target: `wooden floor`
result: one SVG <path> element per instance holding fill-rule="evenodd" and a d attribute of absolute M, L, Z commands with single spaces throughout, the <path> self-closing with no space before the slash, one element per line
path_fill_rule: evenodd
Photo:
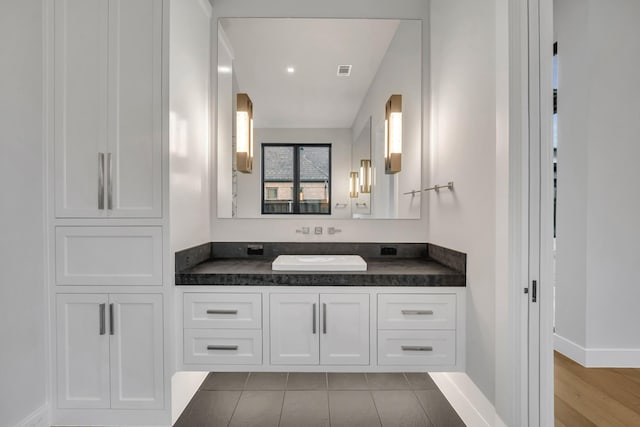
<path fill-rule="evenodd" d="M 555 361 L 555 427 L 611 426 L 630 427 L 640 427 L 640 369 L 623 369 L 585 368 L 560 354 L 556 352 L 554 357 Z"/>

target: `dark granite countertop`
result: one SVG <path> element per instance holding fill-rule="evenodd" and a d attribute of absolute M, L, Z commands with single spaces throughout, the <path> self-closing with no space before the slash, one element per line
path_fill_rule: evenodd
<path fill-rule="evenodd" d="M 258 258 L 226 258 L 208 259 L 196 265 L 177 272 L 175 276 L 176 285 L 279 286 L 453 286 L 457 287 L 466 286 L 466 275 L 429 258 L 365 258 L 367 265 L 367 271 L 342 272 L 301 272 L 295 271 L 287 272 L 270 270 L 273 257 L 262 257 Z"/>

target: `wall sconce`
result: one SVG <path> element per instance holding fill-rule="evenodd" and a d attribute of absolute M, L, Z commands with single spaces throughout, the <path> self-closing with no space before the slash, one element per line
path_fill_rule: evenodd
<path fill-rule="evenodd" d="M 358 172 L 350 172 L 350 181 L 349 189 L 350 187 L 350 192 L 349 194 L 350 198 L 357 198 L 358 196 Z"/>
<path fill-rule="evenodd" d="M 401 171 L 402 135 L 402 95 L 391 95 L 385 106 L 385 174 L 394 174 Z"/>
<path fill-rule="evenodd" d="M 371 193 L 371 159 L 362 159 L 360 162 L 360 175 L 359 173 L 360 181 L 360 193 Z"/>
<path fill-rule="evenodd" d="M 246 93 L 238 93 L 236 107 L 236 142 L 237 144 L 236 155 L 237 171 L 244 173 L 251 173 L 253 160 L 253 107 L 252 102 Z"/>

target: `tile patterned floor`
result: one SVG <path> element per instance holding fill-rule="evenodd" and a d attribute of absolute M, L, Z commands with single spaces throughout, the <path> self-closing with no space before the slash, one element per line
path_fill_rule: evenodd
<path fill-rule="evenodd" d="M 317 426 L 348 427 L 461 427 L 465 425 L 432 380 L 428 374 L 409 373 L 286 373 L 259 372 L 255 373 L 210 373 L 175 425 L 175 427 L 270 427 L 312 427 Z"/>

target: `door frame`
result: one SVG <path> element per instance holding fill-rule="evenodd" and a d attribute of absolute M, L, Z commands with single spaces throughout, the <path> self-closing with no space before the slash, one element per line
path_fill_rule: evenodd
<path fill-rule="evenodd" d="M 527 189 L 521 196 L 521 202 L 526 204 L 528 217 L 523 225 L 526 230 L 526 262 L 522 265 L 527 281 L 524 286 L 527 291 L 525 308 L 520 317 L 526 326 L 525 331 L 526 335 L 519 340 L 525 347 L 522 352 L 521 366 L 527 366 L 523 374 L 521 390 L 526 393 L 520 404 L 527 402 L 519 417 L 523 425 L 536 426 L 554 425 L 553 318 L 553 144 L 552 131 L 553 100 L 552 71 L 553 49 L 553 0 L 522 0 L 526 3 L 527 17 L 527 89 L 526 102 L 528 114 L 526 120 L 527 136 L 523 155 L 528 159 L 520 165 L 526 170 Z M 537 301 L 533 301 L 533 279 L 537 282 Z"/>

